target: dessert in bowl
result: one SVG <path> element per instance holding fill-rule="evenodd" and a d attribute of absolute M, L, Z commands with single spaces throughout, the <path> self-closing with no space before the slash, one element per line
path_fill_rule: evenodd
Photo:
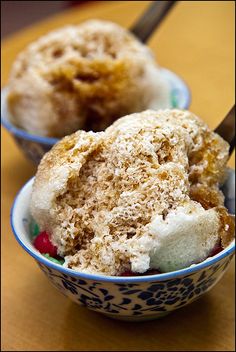
<path fill-rule="evenodd" d="M 76 26 L 68 26 L 49 33 L 31 44 L 19 55 L 13 65 L 7 89 L 3 93 L 2 123 L 11 132 L 25 152 L 31 159 L 38 163 L 44 153 L 51 148 L 55 141 L 79 129 L 86 130 L 101 131 L 110 125 L 113 121 L 122 116 L 147 109 L 155 109 L 176 107 L 186 109 L 189 105 L 190 97 L 188 88 L 180 78 L 169 70 L 160 68 L 156 62 L 150 49 L 133 36 L 130 32 L 114 23 L 94 20 L 85 22 Z"/>
<path fill-rule="evenodd" d="M 36 260 L 41 268 L 56 287 L 78 303 L 113 317 L 138 320 L 156 318 L 191 302 L 213 287 L 223 274 L 233 256 L 234 248 L 234 220 L 224 206 L 224 197 L 218 186 L 224 182 L 229 146 L 221 137 L 210 131 L 206 124 L 188 111 L 172 110 L 148 110 L 121 118 L 103 132 L 91 132 L 79 131 L 61 140 L 42 159 L 35 178 L 24 187 L 16 199 L 12 212 L 12 227 L 18 241 Z M 35 228 L 30 232 L 33 223 Z"/>

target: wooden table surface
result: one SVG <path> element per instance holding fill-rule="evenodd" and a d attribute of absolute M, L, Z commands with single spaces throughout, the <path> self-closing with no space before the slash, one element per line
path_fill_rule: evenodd
<path fill-rule="evenodd" d="M 198 301 L 160 320 L 141 323 L 129 323 L 112 320 L 78 306 L 56 291 L 42 274 L 32 258 L 24 252 L 13 237 L 9 223 L 9 214 L 11 205 L 18 190 L 35 172 L 35 168 L 22 155 L 7 132 L 2 129 L 2 296 L 2 351 L 60 351 L 107 351 L 112 350 L 127 351 L 232 351 L 234 347 L 234 272 L 232 263 L 228 271 L 214 289 Z M 213 128 L 217 125 L 230 108 L 234 101 L 234 1 L 185 1 L 178 4 L 151 39 L 149 44 L 154 51 L 161 66 L 167 67 L 183 77 L 191 88 L 192 96 L 191 110 L 200 116 Z M 18 52 L 28 43 L 50 30 L 65 24 L 77 23 L 90 18 L 110 19 L 128 28 L 149 4 L 144 1 L 119 1 L 105 2 L 98 1 L 83 5 L 48 19 L 7 38 L 2 47 L 2 87 L 7 83 L 10 67 Z M 229 166 L 234 167 L 234 156 L 229 161 Z"/>

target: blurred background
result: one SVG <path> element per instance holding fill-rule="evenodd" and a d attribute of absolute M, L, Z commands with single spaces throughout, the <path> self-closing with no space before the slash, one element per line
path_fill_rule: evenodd
<path fill-rule="evenodd" d="M 32 24 L 35 22 L 45 18 L 46 17 L 69 8 L 73 6 L 80 6 L 91 1 L 1 1 L 1 38 L 3 38 L 22 28 Z"/>

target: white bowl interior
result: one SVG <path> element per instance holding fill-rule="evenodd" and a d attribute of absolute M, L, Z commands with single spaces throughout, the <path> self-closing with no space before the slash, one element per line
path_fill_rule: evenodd
<path fill-rule="evenodd" d="M 177 100 L 177 106 L 172 106 L 172 108 L 187 109 L 190 105 L 191 98 L 190 91 L 187 85 L 186 84 L 178 75 L 171 71 L 167 69 L 163 68 L 161 68 L 161 73 L 163 77 L 168 83 L 170 87 L 170 95 L 174 95 L 176 100 Z"/>
<path fill-rule="evenodd" d="M 32 178 L 19 192 L 15 200 L 12 210 L 11 217 L 11 221 L 16 234 L 20 241 L 31 251 L 37 254 L 39 254 L 38 252 L 32 244 L 30 238 L 29 228 L 29 224 L 31 217 L 29 208 L 34 178 Z"/>

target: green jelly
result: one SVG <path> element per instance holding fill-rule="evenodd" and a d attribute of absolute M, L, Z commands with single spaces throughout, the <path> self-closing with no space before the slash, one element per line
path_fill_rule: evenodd
<path fill-rule="evenodd" d="M 174 89 L 171 91 L 171 102 L 172 108 L 177 108 L 178 106 L 178 91 Z"/>
<path fill-rule="evenodd" d="M 61 265 L 64 264 L 64 259 L 57 259 L 52 257 L 47 253 L 45 254 L 41 254 L 49 260 L 53 262 Z"/>
<path fill-rule="evenodd" d="M 30 234 L 33 240 L 40 232 L 40 230 L 38 225 L 33 219 L 30 223 L 29 228 Z"/>

